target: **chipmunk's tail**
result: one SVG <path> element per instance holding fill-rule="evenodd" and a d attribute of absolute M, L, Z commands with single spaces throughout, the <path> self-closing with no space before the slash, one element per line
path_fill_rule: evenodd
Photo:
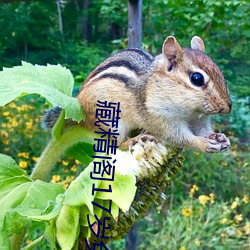
<path fill-rule="evenodd" d="M 41 120 L 42 128 L 46 130 L 52 130 L 52 129 L 56 123 L 61 113 L 62 109 L 60 107 L 56 106 L 57 107 L 54 107 L 45 111 L 44 115 Z"/>

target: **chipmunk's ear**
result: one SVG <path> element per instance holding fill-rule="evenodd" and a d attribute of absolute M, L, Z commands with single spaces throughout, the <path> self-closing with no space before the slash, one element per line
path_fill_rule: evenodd
<path fill-rule="evenodd" d="M 194 49 L 199 50 L 203 52 L 205 51 L 205 46 L 203 41 L 200 37 L 196 36 L 194 36 L 191 41 L 191 48 Z"/>
<path fill-rule="evenodd" d="M 181 60 L 184 52 L 183 51 L 176 39 L 175 37 L 171 36 L 169 36 L 164 42 L 162 49 L 162 52 L 165 57 L 171 62 L 173 61 L 177 61 Z"/>

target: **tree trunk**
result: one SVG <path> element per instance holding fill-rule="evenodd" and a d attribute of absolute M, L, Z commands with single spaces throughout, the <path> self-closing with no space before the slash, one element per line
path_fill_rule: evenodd
<path fill-rule="evenodd" d="M 141 48 L 142 46 L 142 0 L 129 0 L 128 3 L 128 16 L 129 14 L 128 23 L 128 47 L 131 48 Z"/>
<path fill-rule="evenodd" d="M 127 234 L 126 239 L 125 249 L 128 250 L 136 250 L 137 234 L 137 224 L 135 224 L 132 228 L 131 226 L 130 232 Z"/>
<path fill-rule="evenodd" d="M 57 0 L 57 9 L 58 13 L 59 25 L 59 29 L 62 36 L 63 36 L 63 26 L 62 17 L 60 4 L 60 0 Z"/>
<path fill-rule="evenodd" d="M 128 0 L 128 48 L 141 48 L 142 46 L 142 0 Z M 136 250 L 137 232 L 137 228 L 136 223 L 131 229 L 127 236 L 126 237 L 126 247 L 125 245 L 126 250 Z"/>
<path fill-rule="evenodd" d="M 86 41 L 90 40 L 89 39 L 89 23 L 88 12 L 89 4 L 89 0 L 83 0 L 82 3 L 82 8 L 83 12 L 82 19 L 82 39 Z"/>

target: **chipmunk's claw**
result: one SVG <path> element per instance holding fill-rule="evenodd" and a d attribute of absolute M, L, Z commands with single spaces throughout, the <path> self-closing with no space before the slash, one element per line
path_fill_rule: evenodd
<path fill-rule="evenodd" d="M 220 133 L 214 133 L 209 136 L 209 146 L 210 152 L 215 152 L 226 151 L 230 146 L 230 142 L 229 140 L 224 134 Z"/>

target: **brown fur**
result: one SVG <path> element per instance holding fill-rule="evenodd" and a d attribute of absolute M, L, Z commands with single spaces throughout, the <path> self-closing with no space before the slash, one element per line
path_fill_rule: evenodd
<path fill-rule="evenodd" d="M 192 38 L 191 46 L 196 49 L 182 49 L 174 37 L 168 37 L 163 45 L 163 53 L 155 58 L 145 52 L 135 49 L 129 50 L 125 50 L 113 55 L 98 66 L 87 78 L 78 96 L 78 98 L 87 115 L 87 119 L 83 124 L 90 129 L 95 130 L 94 124 L 95 120 L 95 113 L 97 101 L 120 102 L 121 114 L 118 143 L 120 144 L 126 141 L 130 131 L 134 129 L 142 129 L 147 131 L 157 139 L 163 143 L 183 147 L 195 147 L 210 152 L 218 150 L 222 143 L 217 143 L 215 148 L 208 138 L 213 132 L 208 118 L 208 114 L 215 113 L 226 113 L 230 112 L 231 104 L 224 77 L 218 67 L 208 56 L 203 53 L 204 47 L 203 41 L 198 37 Z M 190 81 L 189 74 L 195 70 L 200 70 L 206 74 L 205 78 L 209 80 L 201 87 L 194 86 Z"/>

